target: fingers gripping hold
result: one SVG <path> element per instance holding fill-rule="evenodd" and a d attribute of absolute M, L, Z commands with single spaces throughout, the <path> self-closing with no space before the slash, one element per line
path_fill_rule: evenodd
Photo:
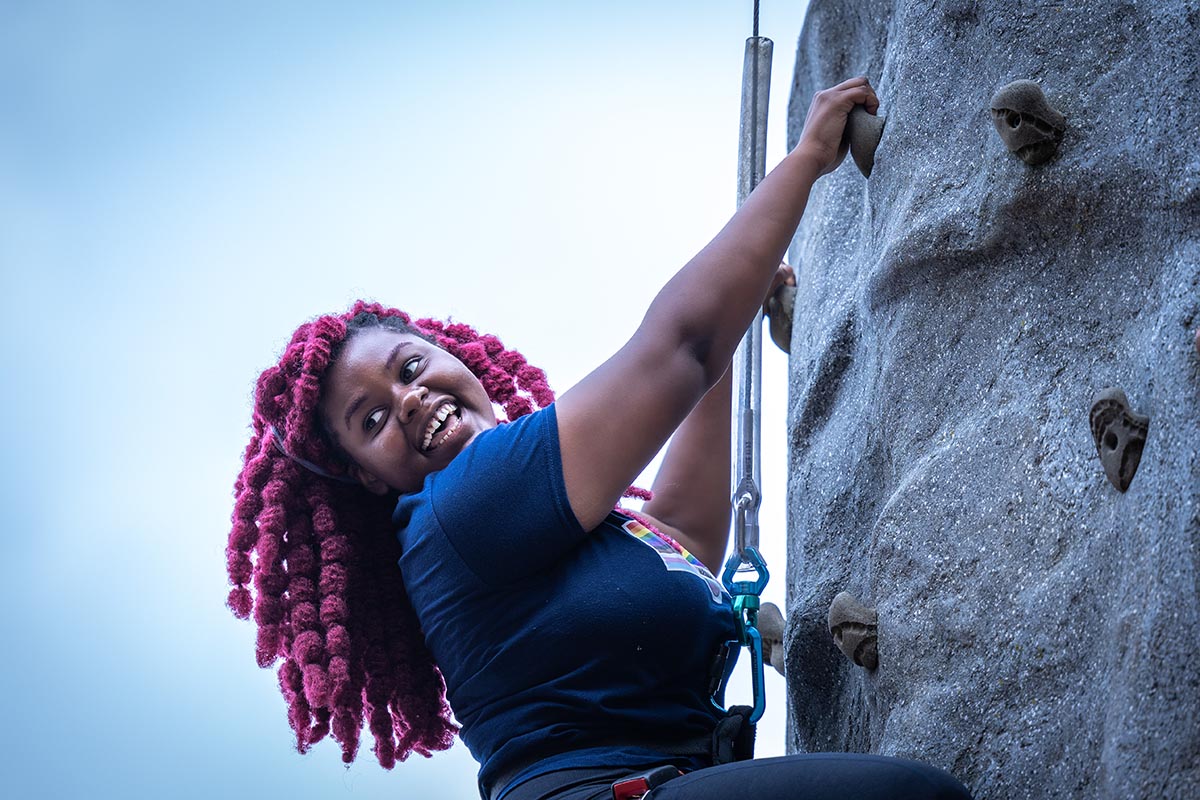
<path fill-rule="evenodd" d="M 863 105 L 869 113 L 874 114 L 879 109 L 879 100 L 867 77 L 856 77 L 816 93 L 811 102 L 798 148 L 803 147 L 812 155 L 823 174 L 828 173 L 838 166 L 848 150 L 848 145 L 843 136 L 849 114 L 856 105 Z"/>

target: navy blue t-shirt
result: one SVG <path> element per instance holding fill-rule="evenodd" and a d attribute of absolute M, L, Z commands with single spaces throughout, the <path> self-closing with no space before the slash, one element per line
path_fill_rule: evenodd
<path fill-rule="evenodd" d="M 721 645 L 737 636 L 729 596 L 705 567 L 632 519 L 614 512 L 593 532 L 583 531 L 569 505 L 563 478 L 554 405 L 481 434 L 443 470 L 428 477 L 421 492 L 401 498 L 393 516 L 403 550 L 399 566 L 429 647 L 446 680 L 450 705 L 462 727 L 461 736 L 480 765 L 480 784 L 485 787 L 520 765 L 535 762 L 509 785 L 553 769 L 603 765 L 636 767 L 674 760 L 643 745 L 648 742 L 674 742 L 708 735 L 719 717 L 707 695 L 710 667 Z M 620 746 L 614 742 L 636 742 L 643 746 Z"/>

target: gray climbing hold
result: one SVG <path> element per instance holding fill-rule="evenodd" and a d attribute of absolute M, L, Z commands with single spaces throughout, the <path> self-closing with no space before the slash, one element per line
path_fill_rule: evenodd
<path fill-rule="evenodd" d="M 1197 328 L 1195 335 L 1195 346 L 1198 354 L 1200 354 L 1200 328 Z"/>
<path fill-rule="evenodd" d="M 771 339 L 784 352 L 790 353 L 790 345 L 792 333 L 792 321 L 796 291 L 796 286 L 785 284 L 779 287 L 768 299 L 766 305 L 766 311 L 768 318 L 768 328 Z"/>
<path fill-rule="evenodd" d="M 864 606 L 853 596 L 846 592 L 841 592 L 834 599 L 830 607 L 828 621 L 830 631 L 836 644 L 842 652 L 856 664 L 869 670 L 874 670 L 878 667 L 877 638 L 878 615 L 875 610 Z"/>
<path fill-rule="evenodd" d="M 762 639 L 764 661 L 774 667 L 780 674 L 784 675 L 785 656 L 783 644 L 785 622 L 782 612 L 775 604 L 767 602 L 762 604 L 758 614 L 757 626 Z"/>
<path fill-rule="evenodd" d="M 882 137 L 886 121 L 884 117 L 870 114 L 863 105 L 856 105 L 849 114 L 843 136 L 843 143 L 848 144 L 852 158 L 864 176 L 869 178 L 873 168 L 876 149 Z"/>
<path fill-rule="evenodd" d="M 1110 482 L 1122 493 L 1127 490 L 1138 468 L 1148 433 L 1149 417 L 1135 413 L 1131 408 L 1122 389 L 1109 387 L 1099 392 L 1094 399 L 1090 414 L 1090 427 L 1104 471 Z"/>
<path fill-rule="evenodd" d="M 1029 80 L 1019 80 L 1008 84 L 997 91 L 991 99 L 990 108 L 995 128 L 1008 149 L 1030 165 L 1035 166 L 1050 160 L 1057 152 L 1066 128 L 1066 118 L 1049 104 L 1039 84 Z"/>

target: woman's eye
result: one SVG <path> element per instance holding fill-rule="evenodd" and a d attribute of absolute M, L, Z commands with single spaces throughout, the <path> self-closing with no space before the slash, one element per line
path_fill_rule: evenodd
<path fill-rule="evenodd" d="M 420 361 L 419 357 L 414 357 L 405 362 L 401 369 L 400 376 L 401 380 L 406 383 L 411 381 L 415 378 L 417 367 Z"/>
<path fill-rule="evenodd" d="M 384 413 L 383 409 L 377 409 L 369 414 L 364 418 L 363 425 L 364 431 L 369 432 L 375 427 L 382 422 Z"/>

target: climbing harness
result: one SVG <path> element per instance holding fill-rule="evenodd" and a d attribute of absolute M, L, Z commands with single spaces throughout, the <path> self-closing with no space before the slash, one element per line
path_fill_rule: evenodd
<path fill-rule="evenodd" d="M 766 708 L 763 681 L 763 643 L 758 628 L 758 613 L 761 594 L 769 579 L 769 573 L 758 548 L 761 474 L 761 432 L 760 425 L 762 312 L 760 308 L 735 353 L 734 373 L 738 386 L 737 437 L 733 460 L 735 480 L 732 498 L 734 529 L 734 550 L 723 570 L 722 583 L 730 593 L 737 622 L 737 639 L 728 641 L 714 668 L 711 703 L 722 712 L 724 688 L 729 676 L 728 653 L 734 647 L 746 647 L 750 651 L 754 702 L 747 721 L 752 725 L 758 722 Z M 742 86 L 738 181 L 738 208 L 762 179 L 765 169 L 766 128 L 773 42 L 758 35 L 759 3 L 755 0 L 753 36 L 746 41 Z M 753 574 L 740 581 L 738 575 L 747 573 Z"/>

